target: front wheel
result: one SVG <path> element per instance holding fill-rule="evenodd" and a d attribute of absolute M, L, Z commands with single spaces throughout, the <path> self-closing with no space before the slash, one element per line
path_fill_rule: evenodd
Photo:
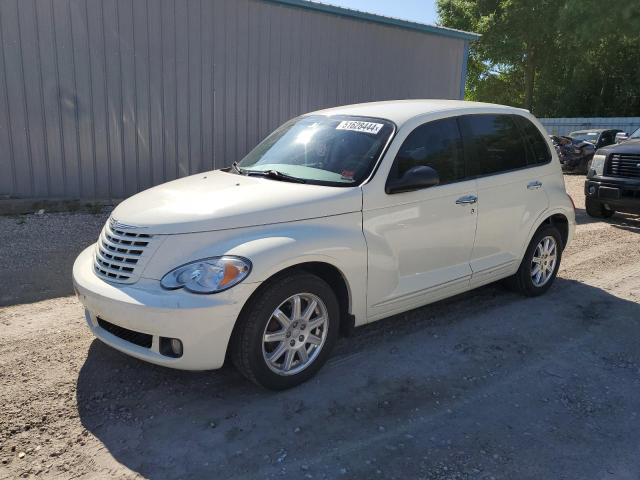
<path fill-rule="evenodd" d="M 517 273 L 507 280 L 511 287 L 526 296 L 539 296 L 548 290 L 555 279 L 560 265 L 563 247 L 560 233 L 556 227 L 549 225 L 539 229 L 533 237 L 526 251 Z"/>
<path fill-rule="evenodd" d="M 243 312 L 234 336 L 231 353 L 233 362 L 240 372 L 250 380 L 266 388 L 277 390 L 293 387 L 312 377 L 326 361 L 337 339 L 339 327 L 339 306 L 335 293 L 325 281 L 314 275 L 304 272 L 298 272 L 277 279 L 260 291 Z"/>
<path fill-rule="evenodd" d="M 592 217 L 597 218 L 609 218 L 613 216 L 616 210 L 609 209 L 601 202 L 597 200 L 587 197 L 585 200 L 585 205 L 587 214 Z"/>

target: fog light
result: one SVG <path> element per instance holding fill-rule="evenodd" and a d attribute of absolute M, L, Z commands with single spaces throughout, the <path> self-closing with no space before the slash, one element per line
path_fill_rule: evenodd
<path fill-rule="evenodd" d="M 590 195 L 594 195 L 596 191 L 596 186 L 594 185 L 590 185 L 588 188 L 588 192 Z"/>
<path fill-rule="evenodd" d="M 170 342 L 171 348 L 173 353 L 177 356 L 181 356 L 182 354 L 182 343 L 180 340 L 173 338 Z"/>
<path fill-rule="evenodd" d="M 160 337 L 160 346 L 159 350 L 162 355 L 177 358 L 181 357 L 183 353 L 183 346 L 181 340 L 173 338 Z"/>

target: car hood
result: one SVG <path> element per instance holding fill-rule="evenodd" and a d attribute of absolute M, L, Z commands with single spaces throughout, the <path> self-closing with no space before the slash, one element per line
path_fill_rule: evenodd
<path fill-rule="evenodd" d="M 613 144 L 599 149 L 598 153 L 603 154 L 615 153 L 622 154 L 640 154 L 640 139 L 631 139 L 617 144 Z"/>
<path fill-rule="evenodd" d="M 362 193 L 359 187 L 335 187 L 293 183 L 258 177 L 249 177 L 216 170 L 183 178 L 157 186 L 137 194 L 120 203 L 112 213 L 112 218 L 125 228 L 129 226 L 146 229 L 144 233 L 155 234 L 189 233 L 229 229 L 303 220 L 360 211 L 362 207 Z"/>

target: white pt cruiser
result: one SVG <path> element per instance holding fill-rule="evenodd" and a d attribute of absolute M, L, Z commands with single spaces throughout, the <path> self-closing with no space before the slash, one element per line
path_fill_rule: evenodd
<path fill-rule="evenodd" d="M 544 293 L 555 279 L 563 250 L 574 234 L 574 207 L 565 190 L 560 163 L 539 122 L 525 110 L 495 105 L 457 101 L 419 100 L 371 103 L 334 108 L 300 116 L 281 126 L 238 163 L 229 168 L 190 176 L 152 188 L 123 201 L 113 212 L 96 244 L 81 252 L 75 263 L 72 277 L 90 329 L 103 342 L 134 357 L 168 367 L 197 370 L 221 368 L 227 356 L 247 378 L 267 388 L 282 389 L 304 382 L 322 367 L 338 337 L 356 327 L 503 279 L 528 297 Z"/>

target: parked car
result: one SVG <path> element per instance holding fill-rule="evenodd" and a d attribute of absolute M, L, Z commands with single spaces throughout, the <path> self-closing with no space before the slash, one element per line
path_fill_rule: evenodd
<path fill-rule="evenodd" d="M 587 172 L 589 163 L 592 159 L 595 152 L 595 146 L 589 142 L 572 138 L 567 136 L 551 136 L 552 142 L 557 152 L 563 171 L 570 173 L 579 173 L 586 174 Z"/>
<path fill-rule="evenodd" d="M 568 136 L 576 140 L 580 140 L 592 143 L 596 149 L 615 143 L 616 134 L 622 131 L 619 129 L 588 129 L 571 132 Z"/>
<path fill-rule="evenodd" d="M 621 143 L 629 139 L 640 138 L 640 128 L 638 128 L 630 135 L 626 132 L 618 132 L 615 137 L 615 143 Z"/>
<path fill-rule="evenodd" d="M 605 147 L 598 150 L 593 159 L 585 183 L 585 201 L 587 214 L 596 218 L 609 218 L 617 211 L 632 213 L 640 213 L 640 130 L 636 130 L 625 142 Z"/>
<path fill-rule="evenodd" d="M 248 379 L 271 389 L 289 388 L 311 377 L 324 364 L 340 333 L 504 278 L 527 297 L 543 294 L 555 280 L 563 250 L 574 234 L 574 209 L 565 189 L 560 164 L 538 121 L 525 110 L 488 104 L 439 100 L 382 102 L 339 107 L 303 115 L 282 125 L 233 167 L 190 176 L 155 187 L 127 199 L 116 207 L 95 244 L 82 252 L 74 263 L 73 280 L 79 299 L 86 308 L 86 321 L 93 334 L 112 347 L 142 360 L 179 369 L 203 370 L 220 368 L 227 356 Z"/>

